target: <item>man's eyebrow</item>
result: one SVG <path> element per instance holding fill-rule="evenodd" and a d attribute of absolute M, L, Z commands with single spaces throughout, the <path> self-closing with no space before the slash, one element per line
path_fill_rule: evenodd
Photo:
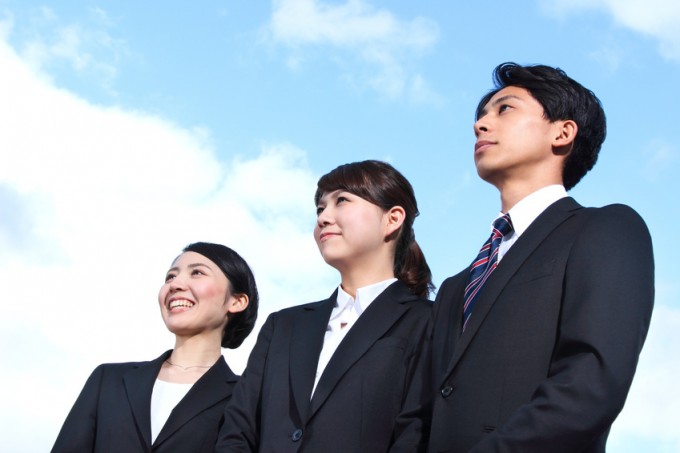
<path fill-rule="evenodd" d="M 492 102 L 492 106 L 495 106 L 510 99 L 522 100 L 520 97 L 515 95 L 510 94 L 501 97 Z"/>
<path fill-rule="evenodd" d="M 521 101 L 523 100 L 518 96 L 510 94 L 508 94 L 497 99 L 490 103 L 491 107 L 494 107 L 498 105 L 511 99 L 515 99 Z M 480 111 L 478 118 L 478 119 L 483 117 L 484 116 L 488 113 L 486 106 Z"/>

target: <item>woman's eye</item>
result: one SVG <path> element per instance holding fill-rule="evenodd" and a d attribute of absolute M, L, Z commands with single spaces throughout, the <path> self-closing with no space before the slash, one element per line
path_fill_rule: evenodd
<path fill-rule="evenodd" d="M 316 215 L 319 216 L 323 211 L 325 207 L 323 206 L 317 206 L 316 211 Z"/>
<path fill-rule="evenodd" d="M 167 274 L 165 278 L 165 282 L 167 283 L 171 281 L 175 276 L 174 274 Z"/>
<path fill-rule="evenodd" d="M 192 275 L 205 275 L 204 272 L 198 269 L 195 269 L 192 271 Z"/>
<path fill-rule="evenodd" d="M 346 197 L 342 196 L 341 196 L 337 198 L 336 203 L 337 204 L 339 204 L 343 202 L 349 201 Z"/>

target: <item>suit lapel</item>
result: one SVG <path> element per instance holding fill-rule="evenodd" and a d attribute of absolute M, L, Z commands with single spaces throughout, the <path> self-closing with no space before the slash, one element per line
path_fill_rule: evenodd
<path fill-rule="evenodd" d="M 321 352 L 329 319 L 337 298 L 337 289 L 328 300 L 302 307 L 302 312 L 294 318 L 292 337 L 289 354 L 290 360 L 289 376 L 291 384 L 293 396 L 301 421 L 306 419 L 318 364 L 318 360 Z"/>
<path fill-rule="evenodd" d="M 386 333 L 408 309 L 408 305 L 403 303 L 417 298 L 408 291 L 403 282 L 397 281 L 384 290 L 370 305 L 343 339 L 332 356 L 320 379 L 312 399 L 308 419 L 316 413 L 326 400 L 344 374 L 370 349 L 372 345 Z"/>
<path fill-rule="evenodd" d="M 447 281 L 446 295 L 442 287 L 434 304 L 434 310 L 433 314 L 435 326 L 436 337 L 433 338 L 433 368 L 436 372 L 435 379 L 443 378 L 449 367 L 456 346 L 459 341 L 462 327 L 464 290 L 470 271 L 469 267 Z"/>
<path fill-rule="evenodd" d="M 151 397 L 154 384 L 162 364 L 169 356 L 172 351 L 167 351 L 162 355 L 153 361 L 143 364 L 129 371 L 123 376 L 124 384 L 129 404 L 131 408 L 136 426 L 146 445 L 150 447 L 151 443 L 150 409 Z"/>
<path fill-rule="evenodd" d="M 238 378 L 227 365 L 222 356 L 218 361 L 196 382 L 185 396 L 172 411 L 168 419 L 162 428 L 153 445 L 158 446 L 199 413 L 230 396 L 234 385 Z"/>
<path fill-rule="evenodd" d="M 573 215 L 574 211 L 582 207 L 570 197 L 566 197 L 555 202 L 536 218 L 503 258 L 501 262 L 486 283 L 476 302 L 472 315 L 465 330 L 460 337 L 445 376 L 449 376 L 476 334 L 497 298 L 516 272 L 531 254 L 551 232 L 567 219 Z"/>

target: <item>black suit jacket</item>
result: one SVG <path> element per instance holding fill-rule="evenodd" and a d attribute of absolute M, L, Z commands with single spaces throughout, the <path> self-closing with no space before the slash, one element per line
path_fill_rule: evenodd
<path fill-rule="evenodd" d="M 429 392 L 429 341 L 432 303 L 412 295 L 402 282 L 396 281 L 376 298 L 359 318 L 340 344 L 323 372 L 313 396 L 312 392 L 318 361 L 331 311 L 336 301 L 336 292 L 327 300 L 286 309 L 271 315 L 263 326 L 244 373 L 225 412 L 225 422 L 219 436 L 217 451 L 226 452 L 352 452 L 417 451 L 425 440 L 427 429 L 425 417 L 430 413 L 424 402 Z"/>
<path fill-rule="evenodd" d="M 229 368 L 222 357 L 195 383 L 187 394 L 173 410 L 154 443 L 151 443 L 150 407 L 152 390 L 162 364 L 172 351 L 168 351 L 154 361 L 99 365 L 89 378 L 65 421 L 53 448 L 52 453 L 78 452 L 212 452 L 218 432 L 223 420 L 223 409 L 238 378 Z"/>
<path fill-rule="evenodd" d="M 433 452 L 604 452 L 609 428 L 623 406 L 649 325 L 653 303 L 653 260 L 651 239 L 643 221 L 629 206 L 613 205 L 602 208 L 583 208 L 569 197 L 554 203 L 534 221 L 503 258 L 480 292 L 465 332 L 461 333 L 463 294 L 469 269 L 444 281 L 436 298 L 433 343 L 436 392 L 429 449 Z"/>

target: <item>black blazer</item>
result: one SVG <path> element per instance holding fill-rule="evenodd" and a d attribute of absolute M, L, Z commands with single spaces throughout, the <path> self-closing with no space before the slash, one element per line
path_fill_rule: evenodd
<path fill-rule="evenodd" d="M 463 294 L 469 269 L 444 281 L 434 305 L 435 321 L 433 339 L 436 392 L 429 449 L 433 452 L 604 452 L 610 426 L 623 407 L 650 321 L 654 294 L 654 273 L 651 238 L 643 220 L 628 206 L 613 205 L 602 208 L 583 208 L 569 197 L 554 203 L 535 220 L 503 258 L 482 289 L 465 332 L 461 333 Z"/>
<path fill-rule="evenodd" d="M 53 448 L 52 453 L 79 452 L 212 452 L 218 432 L 223 420 L 223 409 L 238 378 L 229 368 L 223 358 L 219 359 L 192 387 L 171 413 L 153 445 L 151 439 L 150 405 L 153 386 L 162 364 L 170 355 L 171 351 L 167 351 L 154 361 L 99 365 L 89 378 L 65 421 Z"/>
<path fill-rule="evenodd" d="M 286 309 L 271 315 L 263 326 L 244 373 L 225 412 L 225 422 L 219 436 L 217 452 L 356 452 L 417 451 L 427 432 L 426 419 L 430 409 L 424 403 L 430 393 L 429 346 L 431 303 L 412 294 L 402 282 L 398 281 L 391 285 L 371 303 L 342 341 L 322 374 L 313 396 L 312 392 L 318 361 L 331 311 L 335 304 L 337 291 L 327 300 Z"/>

